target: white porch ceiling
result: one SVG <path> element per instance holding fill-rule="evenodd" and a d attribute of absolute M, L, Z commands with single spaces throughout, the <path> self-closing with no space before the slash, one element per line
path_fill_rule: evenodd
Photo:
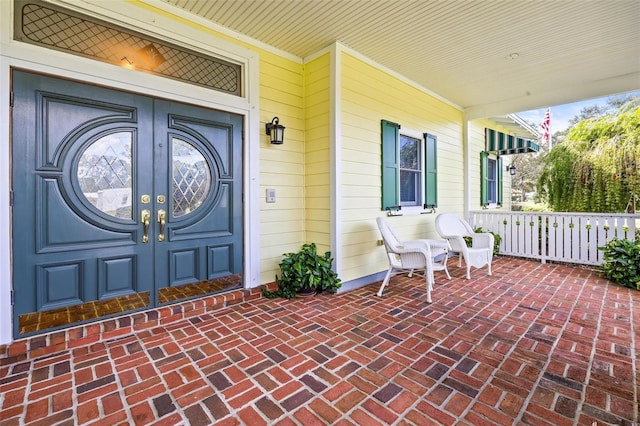
<path fill-rule="evenodd" d="M 468 119 L 486 117 L 631 91 L 640 89 L 640 0 L 498 0 L 474 1 L 452 0 L 161 0 L 164 8 L 173 5 L 227 29 L 303 59 L 334 43 L 338 42 L 465 109 Z"/>

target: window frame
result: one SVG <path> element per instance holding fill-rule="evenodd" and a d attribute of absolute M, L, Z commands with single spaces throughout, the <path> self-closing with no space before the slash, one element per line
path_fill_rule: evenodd
<path fill-rule="evenodd" d="M 398 201 L 400 206 L 404 207 L 419 207 L 423 205 L 425 189 L 424 184 L 425 164 L 425 147 L 424 141 L 421 136 L 417 136 L 411 131 L 406 129 L 399 132 L 398 142 L 399 156 L 398 173 L 399 171 L 398 188 Z M 417 154 L 418 168 L 414 169 L 410 169 L 402 166 L 402 155 L 401 150 L 402 142 L 402 138 L 409 139 L 417 142 Z M 402 172 L 404 171 L 412 173 L 417 184 L 415 192 L 415 201 L 402 201 Z"/>

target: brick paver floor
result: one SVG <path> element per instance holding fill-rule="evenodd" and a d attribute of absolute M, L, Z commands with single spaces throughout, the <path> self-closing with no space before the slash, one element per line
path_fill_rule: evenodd
<path fill-rule="evenodd" d="M 451 265 L 452 281 L 437 273 L 432 305 L 426 303 L 423 278 L 395 277 L 381 299 L 375 295 L 379 284 L 336 295 L 321 295 L 289 301 L 261 298 L 114 339 L 44 356 L 0 363 L 0 425 L 144 425 L 238 425 L 406 425 L 455 424 L 466 425 L 579 425 L 632 424 L 639 422 L 638 401 L 640 390 L 640 292 L 614 285 L 589 269 L 499 257 L 494 264 L 494 275 L 488 278 L 483 270 L 473 270 L 471 280 L 464 279 L 464 270 Z"/>

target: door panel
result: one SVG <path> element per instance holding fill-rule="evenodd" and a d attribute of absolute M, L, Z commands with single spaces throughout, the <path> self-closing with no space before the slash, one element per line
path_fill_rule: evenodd
<path fill-rule="evenodd" d="M 85 150 L 106 135 L 121 132 L 130 136 L 130 162 L 151 167 L 152 155 L 139 155 L 137 148 L 139 140 L 152 138 L 152 101 L 147 98 L 63 80 L 15 71 L 12 76 L 15 101 L 12 113 L 12 163 L 14 200 L 13 213 L 13 269 L 15 300 L 14 311 L 14 328 L 16 336 L 21 336 L 19 328 L 21 315 L 79 304 L 119 294 L 123 295 L 151 291 L 154 283 L 144 279 L 152 275 L 153 247 L 139 245 L 140 226 L 133 216 L 139 207 L 133 202 L 133 212 L 125 219 L 107 215 L 95 208 L 79 188 L 78 165 Z M 151 187 L 152 178 L 136 172 L 137 168 L 131 170 L 131 198 L 144 187 Z"/>
<path fill-rule="evenodd" d="M 76 320 L 95 319 L 81 313 L 95 308 L 95 301 L 103 301 L 104 315 L 158 304 L 157 292 L 162 288 L 203 281 L 213 277 L 240 274 L 242 269 L 242 201 L 241 196 L 242 118 L 234 115 L 26 72 L 13 71 L 12 78 L 15 102 L 12 112 L 12 184 L 14 193 L 13 224 L 14 330 L 17 338 L 41 330 L 19 325 L 31 323 L 35 312 L 51 312 L 53 317 L 64 316 L 56 310 L 67 309 L 80 313 Z M 113 304 L 111 298 L 126 298 Z M 62 325 L 54 320 L 49 327 Z"/>
<path fill-rule="evenodd" d="M 167 195 L 165 241 L 156 243 L 156 278 L 159 288 L 178 286 L 189 282 L 200 281 L 242 273 L 242 199 L 241 195 L 242 173 L 242 118 L 234 115 L 166 101 L 156 101 L 156 131 L 167 136 L 164 141 L 157 140 L 158 145 L 166 144 L 170 149 L 157 150 L 155 175 L 167 175 L 167 179 L 156 180 L 160 184 L 165 183 L 160 192 Z"/>

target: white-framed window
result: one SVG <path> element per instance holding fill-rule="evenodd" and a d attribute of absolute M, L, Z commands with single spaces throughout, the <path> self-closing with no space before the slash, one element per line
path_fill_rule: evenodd
<path fill-rule="evenodd" d="M 497 159 L 489 157 L 488 160 L 488 183 L 487 194 L 488 192 L 487 202 L 490 204 L 497 204 L 498 200 L 498 189 L 497 185 L 498 181 L 497 164 Z"/>
<path fill-rule="evenodd" d="M 481 155 L 481 177 L 480 182 L 481 186 L 480 197 L 480 202 L 483 207 L 496 207 L 502 205 L 503 199 L 502 193 L 503 189 L 502 158 L 488 152 L 482 150 Z"/>
<path fill-rule="evenodd" d="M 400 206 L 404 207 L 433 208 L 437 207 L 437 136 L 408 129 L 400 130 L 400 125 L 382 119 L 381 124 L 382 156 L 382 210 Z"/>

